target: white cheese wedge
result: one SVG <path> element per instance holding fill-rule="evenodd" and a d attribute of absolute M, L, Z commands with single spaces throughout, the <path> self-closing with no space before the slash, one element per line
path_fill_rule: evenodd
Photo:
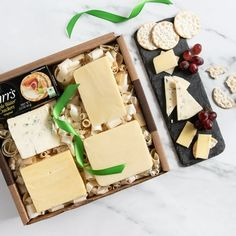
<path fill-rule="evenodd" d="M 171 75 L 172 75 L 176 66 L 173 67 L 169 69 L 165 70 L 165 72 Z M 177 64 L 179 60 L 179 58 L 177 55 L 176 58 Z M 164 52 L 165 51 L 161 51 L 161 55 L 160 53 L 161 56 Z"/>
<path fill-rule="evenodd" d="M 121 164 L 126 164 L 125 168 L 122 173 L 104 176 L 95 176 L 95 177 L 100 186 L 106 186 L 127 178 L 150 169 L 152 166 L 152 161 L 151 156 L 148 149 L 141 129 L 137 121 L 132 121 L 125 124 L 104 132 L 88 138 L 84 140 L 84 146 L 90 163 L 93 169 L 102 169 L 110 167 Z"/>
<path fill-rule="evenodd" d="M 176 89 L 177 107 L 177 112 L 178 120 L 184 120 L 188 119 L 192 117 L 196 114 L 203 109 L 201 105 L 190 95 L 186 88 L 184 88 L 177 80 L 176 83 Z"/>
<path fill-rule="evenodd" d="M 165 76 L 164 79 L 165 92 L 166 102 L 166 112 L 169 117 L 170 115 L 176 106 L 177 105 L 176 94 L 176 81 L 178 81 L 181 86 L 186 89 L 189 87 L 190 83 L 186 80 L 180 77 L 174 76 Z"/>
<path fill-rule="evenodd" d="M 156 74 L 158 74 L 162 72 L 173 68 L 177 66 L 178 65 L 178 61 L 175 54 L 174 53 L 174 52 L 171 48 L 171 50 L 164 52 L 157 56 L 153 59 L 153 63 L 155 68 Z"/>
<path fill-rule="evenodd" d="M 198 138 L 196 142 L 196 147 L 195 145 L 196 150 L 194 150 L 194 156 L 197 160 L 199 158 L 202 159 L 208 159 L 210 148 L 211 150 L 211 143 L 212 135 L 208 134 L 198 134 Z"/>
<path fill-rule="evenodd" d="M 58 135 L 52 131 L 52 126 L 53 122 L 50 113 L 49 115 L 50 107 L 50 103 L 36 109 L 15 117 L 7 120 L 8 126 L 13 139 L 22 158 L 25 159 L 55 147 L 61 145 L 60 140 Z"/>
<path fill-rule="evenodd" d="M 197 132 L 197 130 L 191 122 L 187 121 L 177 140 L 176 143 L 177 143 L 187 148 L 189 148 L 190 145 L 193 139 Z"/>
<path fill-rule="evenodd" d="M 81 197 L 86 195 L 86 190 L 83 181 L 71 155 L 70 151 L 66 151 L 29 166 L 21 169 L 20 171 L 22 175 L 24 181 L 31 197 L 37 212 L 41 212 L 73 200 Z"/>
<path fill-rule="evenodd" d="M 74 76 L 76 83 L 80 84 L 79 88 L 79 92 L 85 108 L 88 114 L 90 120 L 93 126 L 99 125 L 124 116 L 126 114 L 126 110 L 124 105 L 114 76 L 111 67 L 111 65 L 108 58 L 105 56 L 84 66 L 80 68 L 74 72 Z"/>

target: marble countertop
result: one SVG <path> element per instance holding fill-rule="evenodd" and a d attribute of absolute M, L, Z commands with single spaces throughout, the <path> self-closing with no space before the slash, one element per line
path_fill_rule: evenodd
<path fill-rule="evenodd" d="M 112 0 L 89 1 L 43 0 L 39 1 L 21 0 L 1 0 L 0 7 L 0 27 L 1 31 L 0 48 L 0 73 L 4 72 L 79 43 L 113 31 L 117 34 L 124 34 L 153 113 L 172 170 L 164 175 L 85 206 L 31 226 L 23 227 L 1 173 L 0 177 L 0 235 L 36 236 L 41 235 L 47 236 L 76 235 L 134 235 L 193 236 L 212 235 L 216 236 L 221 235 L 234 236 L 236 231 L 236 147 L 235 143 L 236 127 L 236 109 L 224 110 L 216 106 L 211 98 L 211 92 L 214 87 L 223 87 L 224 79 L 210 80 L 204 71 L 210 64 L 218 64 L 226 66 L 230 72 L 236 72 L 236 29 L 232 21 L 235 11 L 236 4 L 234 0 L 229 0 L 225 2 L 212 0 L 203 1 L 173 0 L 174 5 L 170 6 L 150 3 L 136 19 L 117 25 L 89 16 L 82 17 L 74 32 L 72 39 L 68 39 L 65 34 L 65 27 L 68 20 L 75 12 L 93 8 L 100 8 L 123 15 L 128 15 L 133 7 L 138 1 L 119 0 L 119 2 Z M 226 143 L 226 149 L 221 155 L 193 166 L 185 168 L 179 166 L 170 138 L 168 134 L 159 109 L 132 37 L 133 32 L 142 24 L 151 21 L 155 21 L 175 15 L 181 9 L 186 9 L 194 11 L 200 16 L 202 23 L 202 30 L 200 34 L 190 41 L 190 45 L 198 42 L 202 44 L 204 49 L 202 55 L 206 61 L 200 72 L 203 82 L 213 108 L 218 114 L 218 121 Z"/>

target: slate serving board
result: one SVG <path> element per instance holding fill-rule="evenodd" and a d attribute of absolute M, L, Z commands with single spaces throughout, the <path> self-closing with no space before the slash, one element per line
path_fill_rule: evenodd
<path fill-rule="evenodd" d="M 179 159 L 182 165 L 187 166 L 203 161 L 202 159 L 195 159 L 192 153 L 192 148 L 197 138 L 197 134 L 195 137 L 189 148 L 186 148 L 176 143 L 176 141 L 184 126 L 187 121 L 177 121 L 177 109 L 175 108 L 171 115 L 168 117 L 166 113 L 166 107 L 164 84 L 164 76 L 169 76 L 169 74 L 165 72 L 160 73 L 156 75 L 153 63 L 153 58 L 161 53 L 161 48 L 153 51 L 149 51 L 141 47 L 137 41 L 137 32 L 135 32 L 134 37 L 136 43 L 140 54 L 147 72 L 153 89 L 162 112 L 163 117 L 165 121 L 175 148 Z M 199 74 L 200 73 L 192 74 L 181 71 L 177 66 L 172 75 L 181 77 L 185 79 L 191 83 L 188 89 L 188 91 L 196 100 L 203 108 L 211 109 L 211 106 Z M 214 121 L 213 129 L 210 131 L 198 131 L 198 133 L 211 133 L 212 137 L 216 138 L 218 142 L 216 146 L 210 150 L 209 159 L 223 152 L 225 148 L 225 144 L 217 122 L 218 121 Z M 173 49 L 176 55 L 180 57 L 184 51 L 189 49 L 186 39 L 181 38 L 177 46 Z M 197 115 L 188 120 L 193 123 L 197 118 Z M 173 22 L 175 18 L 168 18 L 167 21 Z"/>

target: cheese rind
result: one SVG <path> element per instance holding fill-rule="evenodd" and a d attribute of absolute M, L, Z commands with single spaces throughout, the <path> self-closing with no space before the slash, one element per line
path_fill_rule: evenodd
<path fill-rule="evenodd" d="M 70 151 L 66 151 L 51 157 L 32 165 L 25 167 L 20 170 L 22 176 L 33 202 L 37 212 L 41 212 L 73 200 L 85 195 L 86 195 L 86 190 L 83 181 L 71 155 Z"/>
<path fill-rule="evenodd" d="M 84 140 L 84 146 L 90 163 L 93 169 L 102 169 L 111 167 L 117 165 L 121 164 L 125 164 L 125 167 L 122 173 L 104 176 L 95 176 L 98 183 L 102 186 L 106 186 L 150 169 L 152 166 L 152 161 L 151 156 L 148 149 L 141 129 L 137 121 L 132 121 L 125 124 L 112 129 L 93 136 L 88 138 Z"/>
<path fill-rule="evenodd" d="M 203 109 L 201 105 L 190 95 L 186 88 L 184 88 L 177 80 L 176 85 L 176 89 L 177 107 L 177 112 L 178 120 L 184 120 L 188 119 L 192 117 L 196 114 Z"/>
<path fill-rule="evenodd" d="M 86 111 L 93 126 L 99 125 L 121 117 L 126 115 L 126 110 L 124 105 L 114 76 L 111 68 L 111 64 L 108 58 L 105 56 L 90 63 L 78 69 L 74 72 L 74 76 L 76 83 L 80 84 L 78 89 Z"/>
<path fill-rule="evenodd" d="M 158 74 L 162 72 L 170 69 L 177 66 L 178 65 L 178 61 L 175 55 L 173 50 L 171 48 L 171 50 L 164 52 L 157 56 L 153 59 L 153 63 L 155 68 L 156 74 Z"/>
<path fill-rule="evenodd" d="M 198 138 L 196 142 L 196 150 L 194 150 L 194 155 L 197 160 L 197 158 L 204 159 L 208 159 L 210 148 L 211 150 L 211 141 L 212 135 L 208 134 L 198 134 Z"/>
<path fill-rule="evenodd" d="M 186 89 L 189 87 L 190 83 L 186 80 L 180 77 L 176 76 L 165 76 L 164 79 L 165 92 L 166 104 L 166 112 L 169 117 L 171 113 L 172 113 L 177 104 L 176 95 L 176 81 L 178 81 L 178 82 L 182 87 Z"/>
<path fill-rule="evenodd" d="M 50 103 L 43 106 L 23 114 L 7 120 L 8 126 L 13 139 L 22 158 L 25 159 L 60 145 L 60 138 L 52 130 L 52 126 L 53 122 L 50 113 L 49 115 L 50 107 Z"/>
<path fill-rule="evenodd" d="M 197 130 L 191 122 L 187 121 L 177 140 L 176 142 L 181 145 L 187 148 L 189 148 L 190 145 L 193 139 L 197 132 Z"/>

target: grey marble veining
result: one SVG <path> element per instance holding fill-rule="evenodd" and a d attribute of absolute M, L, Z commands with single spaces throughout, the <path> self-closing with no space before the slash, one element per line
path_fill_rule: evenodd
<path fill-rule="evenodd" d="M 4 72 L 42 57 L 112 31 L 124 35 L 153 113 L 172 170 L 166 174 L 142 184 L 51 219 L 28 227 L 23 227 L 18 216 L 12 200 L 1 174 L 0 175 L 0 235 L 36 236 L 43 235 L 47 236 L 74 235 L 124 235 L 147 236 L 145 235 L 176 236 L 218 236 L 222 235 L 231 236 L 236 235 L 236 140 L 236 110 L 223 110 L 216 106 L 212 100 L 211 95 L 213 87 L 220 87 L 227 90 L 224 84 L 227 75 L 231 73 L 236 73 L 236 30 L 232 21 L 235 11 L 236 4 L 234 0 L 230 0 L 226 2 L 210 0 L 204 1 L 173 0 L 174 4 L 170 6 L 155 4 L 147 4 L 142 12 L 137 18 L 125 23 L 116 25 L 90 16 L 83 16 L 77 25 L 71 39 L 67 38 L 65 34 L 66 23 L 74 13 L 83 10 L 100 8 L 122 15 L 128 15 L 137 1 L 120 0 L 119 2 L 113 0 L 85 1 L 46 0 L 36 1 L 24 0 L 18 1 L 1 0 L 0 7 L 0 26 L 1 30 L 0 47 L 0 73 Z M 226 149 L 222 154 L 212 159 L 187 168 L 180 167 L 163 119 L 132 37 L 133 32 L 144 23 L 174 16 L 181 9 L 188 9 L 194 11 L 200 16 L 202 23 L 202 29 L 199 35 L 188 41 L 190 45 L 200 42 L 203 46 L 202 54 L 206 63 L 200 68 L 200 73 L 209 98 L 214 110 L 218 113 L 218 122 L 226 143 Z M 211 80 L 204 71 L 211 64 L 225 65 L 228 69 L 228 73 L 218 80 Z"/>

